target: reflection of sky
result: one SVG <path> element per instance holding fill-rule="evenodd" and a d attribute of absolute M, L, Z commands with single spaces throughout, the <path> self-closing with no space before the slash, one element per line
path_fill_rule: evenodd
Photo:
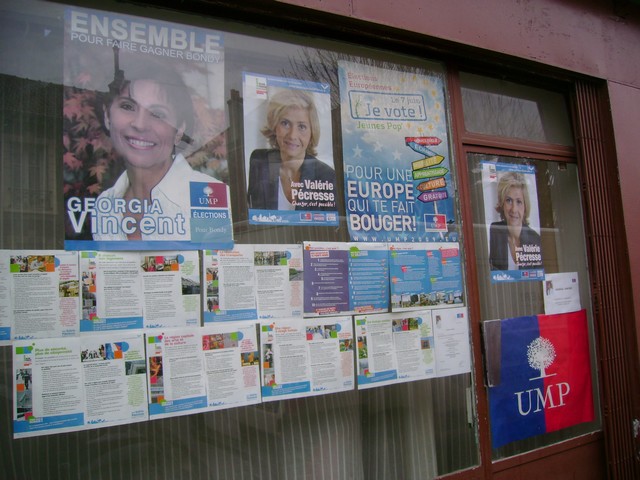
<path fill-rule="evenodd" d="M 479 133 L 519 138 L 543 142 L 547 140 L 543 128 L 541 115 L 537 102 L 521 98 L 467 88 L 462 88 L 464 107 L 465 125 L 468 130 Z"/>
<path fill-rule="evenodd" d="M 62 84 L 60 65 L 62 61 L 63 27 L 62 22 L 58 19 L 63 17 L 64 6 L 43 2 L 36 2 L 29 0 L 23 0 L 19 2 L 11 2 L 10 11 L 0 11 L 0 32 L 2 32 L 0 42 L 0 73 L 33 80 Z M 33 57 L 24 52 L 37 52 L 38 61 L 34 61 Z M 32 14 L 37 11 L 37 15 Z"/>

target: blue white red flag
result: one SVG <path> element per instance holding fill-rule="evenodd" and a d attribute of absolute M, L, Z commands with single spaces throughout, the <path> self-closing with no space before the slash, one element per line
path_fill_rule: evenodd
<path fill-rule="evenodd" d="M 483 324 L 489 394 L 490 418 L 493 448 L 498 448 L 511 442 L 554 431 L 593 420 L 594 414 L 587 320 L 585 310 L 569 313 L 520 317 L 486 322 Z"/>

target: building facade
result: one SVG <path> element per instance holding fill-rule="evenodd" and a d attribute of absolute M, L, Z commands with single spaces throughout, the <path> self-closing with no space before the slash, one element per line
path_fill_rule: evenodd
<path fill-rule="evenodd" d="M 17 404 L 15 389 L 26 384 L 15 364 L 14 337 L 0 347 L 0 404 L 3 409 L 0 466 L 6 478 L 244 478 L 287 479 L 540 478 L 638 478 L 640 471 L 640 255 L 633 246 L 640 243 L 635 206 L 640 202 L 637 123 L 640 104 L 640 2 L 632 0 L 447 2 L 443 1 L 318 0 L 55 3 L 33 0 L 1 3 L 0 65 L 2 118 L 0 250 L 62 250 L 81 237 L 69 235 L 68 191 L 81 183 L 88 198 L 114 184 L 121 159 L 97 153 L 106 135 L 115 143 L 115 124 L 105 80 L 115 80 L 127 54 L 198 62 L 212 66 L 191 96 L 222 96 L 209 111 L 195 108 L 200 124 L 183 157 L 228 187 L 235 245 L 289 245 L 307 242 L 371 242 L 377 213 L 403 214 L 402 202 L 383 204 L 385 183 L 399 185 L 396 152 L 382 153 L 395 134 L 427 158 L 444 157 L 449 171 L 432 188 L 447 198 L 434 212 L 447 220 L 422 237 L 414 237 L 393 220 L 379 242 L 451 244 L 459 251 L 460 292 L 428 298 L 426 290 L 398 299 L 398 306 L 464 304 L 469 343 L 457 341 L 448 353 L 468 352 L 469 370 L 323 395 L 304 396 L 128 424 L 14 438 Z M 510 427 L 493 389 L 512 380 L 490 326 L 497 320 L 553 317 L 550 280 L 577 279 L 571 298 L 585 317 L 586 381 L 587 414 L 564 425 L 525 433 L 530 421 Z M 255 210 L 268 210 L 252 194 L 251 156 L 258 145 L 259 114 L 248 109 L 273 83 L 309 91 L 324 84 L 328 92 L 316 157 L 327 159 L 335 172 L 335 224 L 314 207 L 309 214 L 318 224 L 267 225 L 254 217 Z M 529 185 L 525 226 L 535 230 L 536 240 L 519 240 L 542 258 L 525 268 L 494 259 L 492 224 L 507 223 L 509 215 L 496 189 L 501 172 L 526 172 Z M 544 390 L 528 390 L 529 410 L 560 411 L 569 383 L 547 383 Z M 188 45 L 191 37 L 163 37 L 161 25 L 179 25 L 216 36 L 216 47 Z M 394 105 L 391 97 L 409 102 L 420 90 L 429 98 L 429 115 L 414 133 L 415 110 Z M 111 55 L 114 39 L 119 41 L 115 64 L 86 54 L 105 46 Z M 352 366 L 357 384 L 365 350 L 358 344 Z M 562 332 L 571 348 L 580 340 L 568 327 Z M 511 395 L 524 419 L 523 391 Z M 508 281 L 495 277 L 495 271 L 522 275 Z M 76 141 L 92 160 L 91 171 L 85 164 Z M 354 98 L 365 90 L 367 95 L 359 111 Z M 436 328 L 438 308 L 427 308 Z M 83 124 L 88 108 L 95 126 Z M 376 345 L 367 337 L 370 361 Z M 82 92 L 102 92 L 79 101 Z M 326 180 L 317 170 L 308 180 Z M 6 319 L 21 309 L 6 307 Z M 388 86 L 384 100 L 372 100 Z M 374 192 L 376 180 L 380 180 L 378 204 Z M 253 182 L 268 177 L 266 169 Z M 281 206 L 267 208 L 284 214 Z"/>

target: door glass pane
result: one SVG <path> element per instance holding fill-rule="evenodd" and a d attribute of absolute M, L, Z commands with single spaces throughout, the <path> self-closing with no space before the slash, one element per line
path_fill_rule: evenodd
<path fill-rule="evenodd" d="M 577 169 L 576 165 L 549 161 L 474 153 L 470 153 L 467 157 L 470 179 L 479 290 L 481 321 L 544 314 L 545 308 L 542 279 L 535 281 L 526 280 L 497 282 L 491 279 L 497 270 L 513 271 L 518 266 L 509 265 L 507 244 L 501 249 L 490 245 L 492 225 L 505 224 L 505 232 L 510 228 L 508 208 L 503 208 L 503 221 L 496 210 L 499 186 L 489 196 L 485 190 L 487 172 L 520 170 L 529 172 L 528 199 L 525 203 L 530 204 L 526 213 L 524 206 L 518 215 L 528 219 L 528 227 L 523 225 L 520 238 L 524 237 L 526 230 L 529 240 L 525 244 L 540 245 L 544 274 L 576 272 L 578 279 L 580 304 L 587 312 L 590 333 L 592 382 L 595 401 L 595 412 L 599 411 L 597 395 L 596 370 L 591 309 L 584 228 Z M 600 427 L 600 420 L 596 413 L 596 420 L 551 433 L 545 434 L 514 442 L 493 451 L 494 460 L 522 453 L 591 432 Z M 534 262 L 531 271 L 535 272 L 539 265 Z M 496 352 L 484 352 L 488 356 Z"/>
<path fill-rule="evenodd" d="M 506 81 L 462 72 L 460 76 L 464 114 L 465 127 L 469 132 L 563 145 L 572 147 L 573 141 L 566 101 L 562 94 Z"/>

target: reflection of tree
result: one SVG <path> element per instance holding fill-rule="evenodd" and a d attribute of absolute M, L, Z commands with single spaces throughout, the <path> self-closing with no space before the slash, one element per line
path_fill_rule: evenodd
<path fill-rule="evenodd" d="M 331 98 L 331 106 L 332 110 L 339 109 L 340 105 L 340 100 L 339 96 L 340 88 L 338 74 L 338 62 L 342 60 L 347 61 L 354 61 L 364 66 L 372 66 L 389 70 L 389 75 L 395 75 L 399 69 L 398 65 L 363 57 L 354 57 L 346 54 L 333 51 L 305 48 L 301 48 L 298 57 L 289 57 L 289 69 L 285 69 L 282 73 L 283 77 L 297 78 L 322 83 L 326 83 L 330 85 Z M 415 73 L 410 67 L 406 65 L 402 67 L 402 71 L 408 74 Z"/>
<path fill-rule="evenodd" d="M 540 378 L 546 377 L 545 369 L 552 365 L 555 359 L 556 355 L 555 349 L 552 343 L 547 338 L 539 337 L 528 345 L 527 352 L 527 357 L 529 365 L 532 369 L 540 370 Z"/>
<path fill-rule="evenodd" d="M 541 114 L 537 102 L 523 98 L 518 97 L 516 91 L 513 96 L 481 90 L 482 86 L 478 90 L 471 88 L 462 88 L 462 95 L 464 107 L 465 123 L 469 129 L 475 132 L 538 141 L 547 141 L 541 119 Z"/>
<path fill-rule="evenodd" d="M 327 83 L 330 85 L 331 97 L 331 109 L 339 107 L 340 100 L 337 94 L 339 91 L 338 68 L 337 70 L 338 61 L 347 57 L 342 54 L 335 52 L 317 49 L 302 48 L 298 57 L 292 57 L 289 59 L 290 71 L 285 71 L 282 76 L 297 78 L 322 83 Z"/>

